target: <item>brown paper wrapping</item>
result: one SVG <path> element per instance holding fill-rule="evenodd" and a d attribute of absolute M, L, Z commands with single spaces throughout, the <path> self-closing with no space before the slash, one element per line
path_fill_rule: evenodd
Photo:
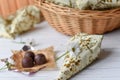
<path fill-rule="evenodd" d="M 47 60 L 47 63 L 46 63 L 42 65 L 35 65 L 34 67 L 28 68 L 23 68 L 22 65 L 22 60 L 25 52 L 23 51 L 11 51 L 13 52 L 13 56 L 11 57 L 13 60 L 15 64 L 14 65 L 13 69 L 16 69 L 20 71 L 31 72 L 36 72 L 43 68 L 55 68 L 56 67 L 55 58 L 55 54 L 53 50 L 53 47 L 51 47 L 41 50 L 34 50 L 33 52 L 36 54 L 40 54 L 41 53 L 45 55 Z"/>

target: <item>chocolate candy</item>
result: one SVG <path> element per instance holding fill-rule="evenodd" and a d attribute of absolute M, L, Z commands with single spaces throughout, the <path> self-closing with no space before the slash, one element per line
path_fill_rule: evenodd
<path fill-rule="evenodd" d="M 34 66 L 35 65 L 41 65 L 46 63 L 47 61 L 45 55 L 41 54 L 39 54 L 35 55 L 32 51 L 27 51 L 29 52 L 26 52 L 23 59 L 22 60 L 22 66 L 25 68 L 29 68 Z"/>
<path fill-rule="evenodd" d="M 32 51 L 29 51 L 25 53 L 24 57 L 30 57 L 34 60 L 35 55 L 34 54 Z"/>
<path fill-rule="evenodd" d="M 31 47 L 27 45 L 24 45 L 22 49 L 23 51 L 27 51 L 31 49 Z"/>
<path fill-rule="evenodd" d="M 24 57 L 22 60 L 22 66 L 25 68 L 29 68 L 34 66 L 34 62 L 32 58 L 30 57 Z"/>
<path fill-rule="evenodd" d="M 46 63 L 47 61 L 45 55 L 42 54 L 38 54 L 36 55 L 34 61 L 35 59 L 35 64 L 37 65 L 41 65 Z"/>

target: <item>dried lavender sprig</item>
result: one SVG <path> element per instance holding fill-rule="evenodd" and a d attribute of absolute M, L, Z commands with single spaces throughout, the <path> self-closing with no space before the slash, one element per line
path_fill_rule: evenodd
<path fill-rule="evenodd" d="M 5 65 L 1 68 L 0 69 L 1 70 L 6 69 L 11 70 L 12 65 L 13 66 L 8 60 L 8 58 L 4 58 L 6 59 L 0 59 L 0 61 L 5 63 Z"/>
<path fill-rule="evenodd" d="M 5 64 L 1 69 L 0 67 L 0 70 L 3 70 L 8 69 Z"/>
<path fill-rule="evenodd" d="M 18 41 L 13 41 L 13 43 L 22 44 L 26 44 L 26 42 L 21 42 L 23 41 L 17 42 Z"/>

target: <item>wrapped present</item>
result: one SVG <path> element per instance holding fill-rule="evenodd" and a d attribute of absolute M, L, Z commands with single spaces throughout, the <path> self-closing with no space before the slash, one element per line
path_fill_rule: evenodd
<path fill-rule="evenodd" d="M 80 71 L 86 67 L 94 61 L 98 56 L 100 52 L 102 39 L 104 37 L 101 35 L 90 35 L 81 33 L 77 35 L 71 38 L 72 39 L 68 42 L 67 51 L 66 49 L 66 54 L 63 65 L 61 68 L 60 73 L 57 79 L 55 80 L 67 80 Z"/>
<path fill-rule="evenodd" d="M 37 22 L 43 21 L 40 19 L 42 19 L 40 15 L 41 15 L 40 10 L 35 6 L 31 6 L 33 5 L 29 6 L 28 6 L 22 9 L 18 10 L 15 14 L 11 15 L 6 19 L 5 19 L 1 17 L 0 18 L 0 26 L 1 24 L 0 31 L 0 36 L 8 38 L 15 38 L 15 36 L 27 31 L 31 30 L 34 26 L 34 24 L 39 23 Z"/>
<path fill-rule="evenodd" d="M 120 7 L 120 0 L 90 0 L 89 3 L 90 7 L 93 9 L 110 9 Z"/>
<path fill-rule="evenodd" d="M 50 1 L 52 2 L 56 3 L 56 4 L 69 7 L 81 9 L 82 10 L 91 9 L 95 10 L 94 9 L 100 10 L 99 9 L 101 10 L 102 9 L 108 9 L 120 7 L 120 0 L 52 0 Z M 51 0 L 47 0 L 48 1 L 49 1 Z"/>

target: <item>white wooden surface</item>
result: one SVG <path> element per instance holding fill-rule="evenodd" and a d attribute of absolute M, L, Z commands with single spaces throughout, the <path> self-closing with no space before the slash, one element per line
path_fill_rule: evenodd
<path fill-rule="evenodd" d="M 104 39 L 102 45 L 101 55 L 99 57 L 96 61 L 84 70 L 79 73 L 70 80 L 120 80 L 120 29 L 119 29 L 109 33 L 105 34 Z M 15 40 L 20 41 L 21 37 L 23 41 L 27 41 L 27 40 L 32 38 L 36 40 L 39 44 L 40 45 L 35 47 L 36 49 L 40 49 L 48 47 L 52 45 L 55 47 L 56 55 L 57 56 L 61 55 L 64 51 L 66 43 L 69 38 L 69 36 L 66 36 L 56 31 L 51 27 L 50 28 L 47 22 L 44 22 L 38 25 L 37 26 L 35 30 L 24 34 L 20 36 Z M 58 69 L 52 70 L 49 71 L 45 70 L 40 71 L 33 75 L 31 75 L 23 74 L 11 71 L 7 71 L 7 70 L 0 71 L 0 80 L 55 80 L 56 76 L 57 77 L 59 70 L 59 66 L 60 67 L 63 60 L 64 59 L 62 59 L 57 62 L 58 68 Z M 11 50 L 22 49 L 20 48 L 24 45 L 19 44 L 16 44 L 12 42 L 12 40 L 0 38 L 0 58 L 4 58 L 8 57 L 12 55 Z M 2 64 L 0 61 L 0 66 L 1 68 Z"/>

